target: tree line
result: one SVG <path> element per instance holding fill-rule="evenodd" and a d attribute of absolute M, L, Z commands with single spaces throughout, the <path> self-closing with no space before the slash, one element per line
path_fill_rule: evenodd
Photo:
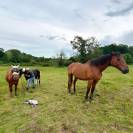
<path fill-rule="evenodd" d="M 70 56 L 72 57 L 67 58 L 64 53 L 63 50 L 59 52 L 59 54 L 55 57 L 50 58 L 40 57 L 36 57 L 29 54 L 24 53 L 17 49 L 11 49 L 6 51 L 2 48 L 0 48 L 0 64 L 15 64 L 28 65 L 32 65 L 51 66 L 66 66 L 73 62 L 81 62 L 83 63 L 90 59 L 98 57 L 104 54 L 107 54 L 112 52 L 112 51 L 121 53 L 122 54 L 123 54 L 128 64 L 132 64 L 133 62 L 133 46 L 129 46 L 125 44 L 115 44 L 115 43 L 103 46 L 98 42 L 96 38 L 92 37 L 88 37 L 87 39 L 83 39 L 83 38 L 79 36 L 75 36 L 75 38 L 70 42 L 74 51 L 74 55 Z"/>

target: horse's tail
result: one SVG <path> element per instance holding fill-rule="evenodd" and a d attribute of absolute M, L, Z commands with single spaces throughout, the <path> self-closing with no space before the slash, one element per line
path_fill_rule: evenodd
<path fill-rule="evenodd" d="M 72 70 L 75 63 L 71 63 L 68 67 L 68 74 L 72 74 Z"/>
<path fill-rule="evenodd" d="M 38 75 L 39 85 L 40 83 L 40 71 L 38 69 Z"/>
<path fill-rule="evenodd" d="M 69 65 L 68 68 L 68 92 L 70 93 L 71 92 L 71 88 L 73 81 L 73 67 L 74 63 L 73 63 Z"/>
<path fill-rule="evenodd" d="M 72 84 L 73 78 L 73 68 L 75 63 L 73 63 L 69 65 L 68 68 L 68 82 L 71 82 Z"/>
<path fill-rule="evenodd" d="M 73 81 L 73 74 L 68 74 L 68 92 L 71 93 L 71 88 Z"/>
<path fill-rule="evenodd" d="M 73 74 L 68 74 L 68 82 L 72 83 L 73 81 Z"/>

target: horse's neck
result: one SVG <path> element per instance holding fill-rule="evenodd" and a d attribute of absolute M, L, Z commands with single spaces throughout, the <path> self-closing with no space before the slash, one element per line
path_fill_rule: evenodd
<path fill-rule="evenodd" d="M 99 67 L 97 68 L 101 71 L 99 72 L 103 72 L 106 68 L 110 66 L 110 61 L 106 61 L 108 62 L 105 62 L 105 64 L 97 66 Z"/>

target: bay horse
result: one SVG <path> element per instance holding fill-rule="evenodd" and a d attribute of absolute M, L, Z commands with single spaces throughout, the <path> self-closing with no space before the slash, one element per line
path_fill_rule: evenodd
<path fill-rule="evenodd" d="M 87 100 L 89 94 L 89 100 L 91 100 L 93 96 L 93 93 L 95 89 L 95 87 L 98 82 L 101 78 L 102 77 L 102 73 L 107 67 L 112 66 L 118 69 L 124 74 L 128 73 L 129 71 L 128 65 L 126 63 L 122 55 L 118 53 L 112 52 L 111 54 L 107 54 L 95 59 L 90 60 L 83 64 L 76 62 L 78 63 L 73 63 L 68 66 L 68 92 L 71 93 L 71 89 L 72 83 L 74 86 L 74 93 L 76 93 L 76 82 L 79 78 L 79 80 L 84 80 L 88 81 L 87 89 L 85 99 Z M 73 81 L 73 77 L 74 75 L 74 79 Z"/>
<path fill-rule="evenodd" d="M 15 86 L 15 96 L 17 96 L 17 87 L 19 80 L 20 76 L 19 71 L 19 66 L 12 66 L 12 68 L 7 72 L 6 77 L 6 81 L 8 82 L 9 86 L 10 95 L 12 98 L 12 88 L 14 84 Z"/>

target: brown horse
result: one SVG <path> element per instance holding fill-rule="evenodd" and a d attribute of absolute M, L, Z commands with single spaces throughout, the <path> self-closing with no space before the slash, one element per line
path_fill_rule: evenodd
<path fill-rule="evenodd" d="M 76 82 L 79 78 L 79 80 L 84 80 L 88 81 L 87 90 L 86 94 L 85 99 L 88 99 L 88 93 L 89 95 L 89 99 L 91 100 L 93 96 L 93 93 L 95 89 L 95 87 L 98 81 L 101 79 L 102 73 L 108 66 L 112 66 L 118 69 L 124 74 L 128 73 L 129 71 L 128 67 L 122 55 L 118 53 L 110 53 L 112 54 L 107 54 L 95 59 L 90 60 L 87 62 L 83 64 L 79 63 L 73 63 L 68 66 L 68 92 L 71 93 L 71 87 L 73 82 L 74 88 L 74 94 L 76 91 L 76 87 L 75 89 Z M 73 79 L 73 75 L 74 77 L 74 82 Z"/>
<path fill-rule="evenodd" d="M 17 96 L 17 87 L 19 80 L 20 77 L 19 70 L 17 67 L 13 67 L 7 72 L 6 77 L 6 81 L 8 82 L 9 86 L 10 96 L 12 96 L 12 88 L 14 84 L 15 86 L 15 96 Z"/>

